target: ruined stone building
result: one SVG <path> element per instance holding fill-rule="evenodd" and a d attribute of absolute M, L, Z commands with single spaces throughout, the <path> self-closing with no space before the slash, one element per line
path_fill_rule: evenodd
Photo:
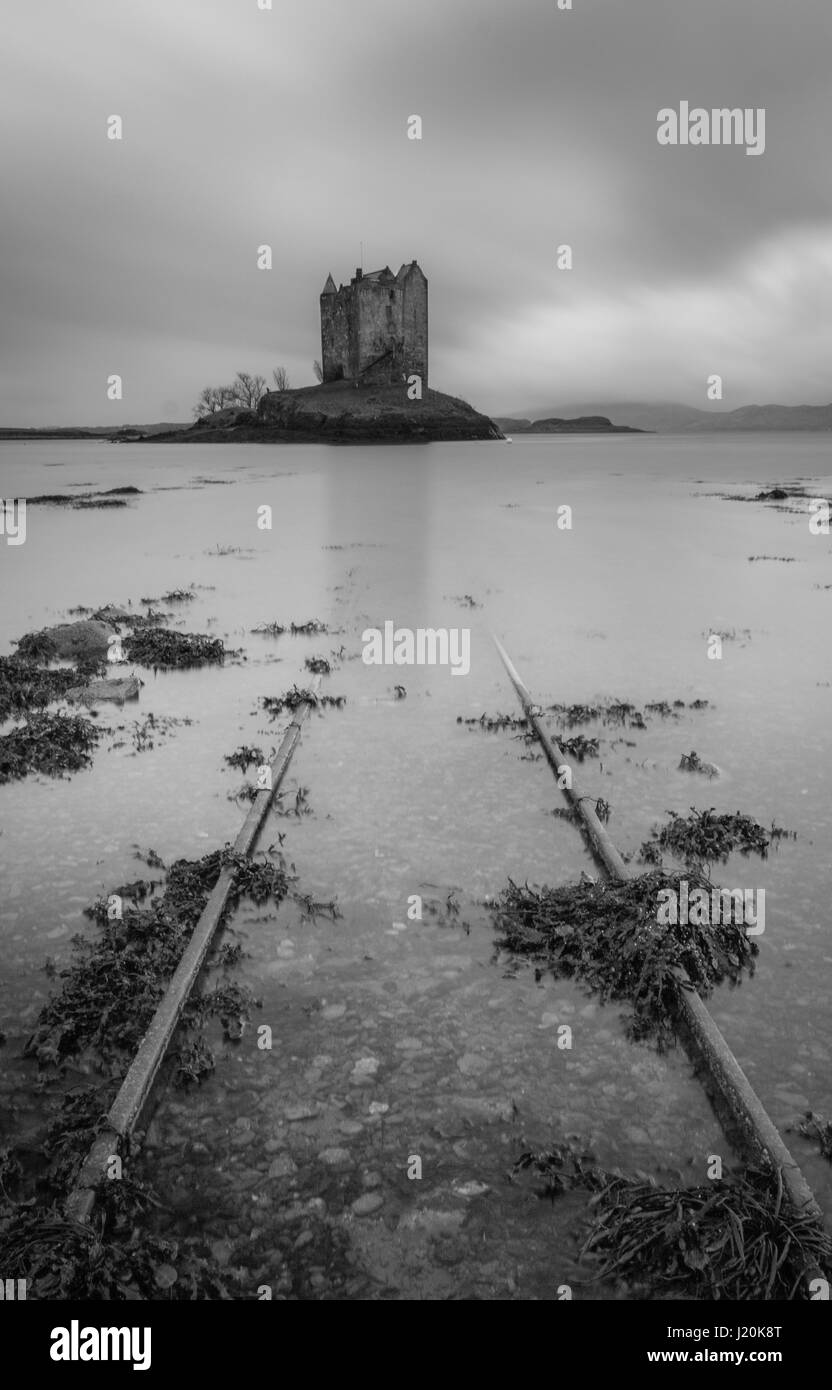
<path fill-rule="evenodd" d="M 369 384 L 400 384 L 413 374 L 420 376 L 424 389 L 428 383 L 427 280 L 416 261 L 401 267 L 395 276 L 388 267 L 365 275 L 359 267 L 349 284 L 337 289 L 330 273 L 320 297 L 323 382 L 347 379 Z"/>

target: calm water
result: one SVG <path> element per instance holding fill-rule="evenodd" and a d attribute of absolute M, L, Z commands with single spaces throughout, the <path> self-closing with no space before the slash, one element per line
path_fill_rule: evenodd
<path fill-rule="evenodd" d="M 182 1228 L 207 1232 L 223 1259 L 300 1296 L 391 1297 L 555 1298 L 558 1282 L 577 1280 L 567 1207 L 552 1208 L 503 1176 L 522 1149 L 579 1134 L 603 1163 L 703 1181 L 708 1153 L 729 1153 L 686 1059 L 624 1045 L 618 1008 L 600 1008 L 568 984 L 505 975 L 482 902 L 512 879 L 562 883 L 593 867 L 575 830 L 549 814 L 562 802 L 549 771 L 507 733 L 487 735 L 458 725 L 455 718 L 516 709 L 489 634 L 500 635 L 538 701 L 708 699 L 710 708 L 634 732 L 582 767 L 582 782 L 612 803 L 611 836 L 631 852 L 668 809 L 715 806 L 798 832 L 765 861 L 739 859 L 714 873 L 721 884 L 766 889 L 766 929 L 755 979 L 713 997 L 711 1010 L 776 1123 L 785 1128 L 806 1107 L 832 1115 L 829 1021 L 832 701 L 830 538 L 810 536 L 806 514 L 719 498 L 802 478 L 819 497 L 832 493 L 828 442 L 824 436 L 532 438 L 414 448 L 112 446 L 105 443 L 4 444 L 0 453 L 0 496 L 135 484 L 145 493 L 122 512 L 30 508 L 26 545 L 0 548 L 0 653 L 23 633 L 65 617 L 68 606 L 122 604 L 196 583 L 198 598 L 177 610 L 177 621 L 243 649 L 248 660 L 221 669 L 145 676 L 140 705 L 99 715 L 110 728 L 150 712 L 194 719 L 143 754 L 101 745 L 92 770 L 62 782 L 35 779 L 0 788 L 0 1028 L 8 1035 L 0 1113 L 15 1134 L 41 1123 L 20 1047 L 48 991 L 43 959 L 63 963 L 87 902 L 137 875 L 134 846 L 153 847 L 166 859 L 200 855 L 234 837 L 244 812 L 230 797 L 243 779 L 222 762 L 241 742 L 276 746 L 281 730 L 257 713 L 257 697 L 304 682 L 304 656 L 346 649 L 325 688 L 348 704 L 309 722 L 289 780 L 307 788 L 313 816 L 269 819 L 261 844 L 284 840 L 304 891 L 340 902 L 342 919 L 309 925 L 287 904 L 276 915 L 242 911 L 235 924 L 249 953 L 240 974 L 255 985 L 274 1038 L 272 1052 L 258 1051 L 252 1031 L 222 1054 L 214 1077 L 195 1094 L 164 1099 L 148 1136 L 147 1159 Z M 472 670 L 366 667 L 360 660 L 362 630 L 392 619 L 401 627 L 470 627 Z M 429 913 L 400 930 L 411 893 L 440 904 L 454 887 L 468 928 Z M 832 1194 L 828 1166 L 797 1136 L 786 1136 L 828 1211 Z M 327 621 L 329 637 L 271 639 L 250 633 L 261 622 Z M 713 783 L 675 770 L 692 747 L 723 770 Z M 708 630 L 737 631 L 720 662 L 706 659 Z M 573 1051 L 557 1050 L 557 1024 L 572 1024 Z M 273 531 L 257 530 L 257 507 L 272 505 Z M 556 528 L 558 505 L 573 507 L 572 531 Z M 795 563 L 749 562 L 750 555 L 793 557 Z M 422 1179 L 406 1177 L 412 1155 L 422 1159 Z"/>

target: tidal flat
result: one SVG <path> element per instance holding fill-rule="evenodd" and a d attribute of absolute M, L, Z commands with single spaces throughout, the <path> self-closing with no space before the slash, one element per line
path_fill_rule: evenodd
<path fill-rule="evenodd" d="M 539 1198 L 532 1168 L 513 1169 L 522 1154 L 571 1142 L 607 1169 L 697 1188 L 714 1152 L 734 1160 L 685 1054 L 628 1042 L 626 1010 L 497 949 L 491 902 L 512 882 L 557 886 L 597 872 L 549 771 L 529 741 L 490 635 L 499 634 L 557 730 L 582 709 L 582 780 L 608 805 L 610 835 L 632 860 L 670 813 L 742 814 L 791 831 L 761 859 L 732 852 L 714 868 L 714 882 L 766 893 L 766 923 L 753 978 L 716 987 L 708 1006 L 765 1105 L 826 1208 L 832 1207 L 831 1171 L 816 1142 L 795 1132 L 805 1111 L 832 1114 L 828 889 L 832 675 L 828 657 L 830 537 L 810 533 L 802 498 L 832 494 L 826 445 L 812 435 L 536 437 L 415 447 L 119 446 L 85 440 L 2 444 L 0 490 L 5 497 L 121 492 L 123 508 L 40 505 L 28 514 L 26 544 L 0 548 L 0 657 L 12 656 L 16 638 L 109 606 L 147 615 L 146 596 L 162 594 L 166 628 L 221 644 L 232 660 L 154 670 L 139 642 L 116 673 L 142 679 L 138 702 L 92 716 L 122 733 L 97 739 L 88 764 L 61 778 L 38 772 L 0 785 L 0 1032 L 5 1035 L 0 1101 L 5 1139 L 35 1151 L 62 1096 L 98 1077 L 88 1058 L 39 1091 L 23 1048 L 56 985 L 48 973 L 68 968 L 73 934 L 94 935 L 85 907 L 137 878 L 136 852 L 196 861 L 234 839 L 244 814 L 234 749 L 269 752 L 286 718 L 285 693 L 306 688 L 314 669 L 331 704 L 314 712 L 259 844 L 291 865 L 299 890 L 277 904 L 241 902 L 229 923 L 236 981 L 260 1002 L 240 1033 L 207 1023 L 215 1065 L 200 1083 L 161 1095 L 136 1170 L 162 1203 L 147 1212 L 148 1229 L 205 1254 L 243 1297 L 268 1284 L 276 1297 L 549 1299 L 592 1274 L 579 1257 L 587 1194 L 571 1189 L 554 1204 Z M 459 679 L 447 667 L 371 665 L 362 660 L 362 632 L 398 628 L 470 630 L 470 670 Z M 692 751 L 719 776 L 693 777 L 683 763 Z M 595 1282 L 581 1296 L 627 1297 L 614 1283 Z M 787 555 L 802 563 L 750 566 L 747 557 Z M 337 915 L 305 912 L 303 900 L 337 904 Z M 710 635 L 722 634 L 722 658 L 708 658 Z M 272 530 L 257 527 L 262 506 L 272 507 Z M 150 718 L 165 737 L 136 737 Z M 562 506 L 572 508 L 571 530 L 556 524 Z M 11 706 L 0 735 L 21 722 Z"/>

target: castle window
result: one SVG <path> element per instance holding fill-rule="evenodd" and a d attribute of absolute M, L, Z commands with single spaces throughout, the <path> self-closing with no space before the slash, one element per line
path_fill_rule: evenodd
<path fill-rule="evenodd" d="M 390 302 L 393 302 L 395 298 L 395 292 L 391 290 L 389 293 L 389 298 Z"/>

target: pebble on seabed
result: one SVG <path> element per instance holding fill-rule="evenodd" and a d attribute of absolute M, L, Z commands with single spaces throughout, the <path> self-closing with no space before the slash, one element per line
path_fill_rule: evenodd
<path fill-rule="evenodd" d="M 361 1217 L 371 1215 L 383 1205 L 383 1199 L 378 1193 L 372 1192 L 367 1192 L 352 1202 L 351 1209 L 355 1215 Z"/>

